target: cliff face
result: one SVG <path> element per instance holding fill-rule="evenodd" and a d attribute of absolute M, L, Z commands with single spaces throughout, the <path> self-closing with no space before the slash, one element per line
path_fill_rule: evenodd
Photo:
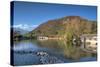
<path fill-rule="evenodd" d="M 35 29 L 28 34 L 30 34 L 35 36 L 42 35 L 48 36 L 53 35 L 64 35 L 68 32 L 73 33 L 79 35 L 84 34 L 88 34 L 97 33 L 97 22 L 95 21 L 88 20 L 83 18 L 79 16 L 67 16 L 65 17 L 53 20 L 50 20 L 40 25 Z"/>

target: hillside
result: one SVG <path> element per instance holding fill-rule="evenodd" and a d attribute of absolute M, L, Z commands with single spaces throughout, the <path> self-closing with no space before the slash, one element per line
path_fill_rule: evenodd
<path fill-rule="evenodd" d="M 82 34 L 96 34 L 97 32 L 97 22 L 96 21 L 92 21 L 87 19 L 85 19 L 79 16 L 67 16 L 65 17 L 52 20 L 50 20 L 40 25 L 29 33 L 28 34 L 28 35 L 35 36 L 40 36 L 38 35 L 47 36 L 54 36 L 58 35 L 61 36 L 62 35 L 63 36 L 67 34 L 77 35 L 78 36 Z"/>

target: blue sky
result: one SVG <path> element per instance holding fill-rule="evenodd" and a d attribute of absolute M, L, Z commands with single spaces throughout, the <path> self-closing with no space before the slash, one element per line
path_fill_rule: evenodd
<path fill-rule="evenodd" d="M 73 16 L 71 15 L 76 16 L 80 16 L 87 19 L 92 20 L 96 20 L 97 18 L 97 7 L 95 6 L 85 6 L 73 5 L 69 5 L 65 4 L 67 5 L 62 4 L 58 5 L 59 4 L 45 4 L 41 3 L 25 2 L 20 2 L 16 1 L 15 3 L 14 1 L 14 26 L 16 27 L 20 26 L 18 27 L 24 27 L 24 26 L 28 27 L 28 26 L 32 27 L 36 27 L 42 23 L 52 19 L 60 18 L 66 16 Z"/>

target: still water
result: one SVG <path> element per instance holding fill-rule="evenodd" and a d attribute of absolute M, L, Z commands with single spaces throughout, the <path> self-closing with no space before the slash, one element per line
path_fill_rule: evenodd
<path fill-rule="evenodd" d="M 61 62 L 57 62 L 60 63 L 67 63 L 76 62 L 91 61 L 95 61 L 97 60 L 96 53 L 91 53 L 85 52 L 80 49 L 80 46 L 70 45 L 68 45 L 65 41 L 57 40 L 44 40 L 40 41 L 34 40 L 21 40 L 23 41 L 18 41 L 14 42 L 14 47 L 13 45 L 12 49 L 14 53 L 14 65 L 34 65 L 41 64 L 40 60 L 40 56 L 38 56 L 36 52 L 44 51 L 45 52 L 50 56 L 56 57 L 57 59 L 63 61 Z"/>

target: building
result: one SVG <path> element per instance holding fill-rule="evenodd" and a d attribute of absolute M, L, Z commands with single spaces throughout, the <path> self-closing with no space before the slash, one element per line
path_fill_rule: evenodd
<path fill-rule="evenodd" d="M 95 34 L 84 34 L 80 37 L 81 39 L 82 44 L 81 47 L 83 48 L 87 48 L 85 49 L 96 51 L 97 49 L 97 35 Z"/>
<path fill-rule="evenodd" d="M 45 40 L 52 39 L 50 40 L 56 39 L 54 40 L 58 39 L 61 40 L 63 38 L 61 36 L 55 35 L 51 35 L 47 36 L 38 36 L 37 39 L 40 40 Z"/>
<path fill-rule="evenodd" d="M 40 40 L 48 40 L 48 37 L 44 36 L 38 36 L 37 39 Z"/>

